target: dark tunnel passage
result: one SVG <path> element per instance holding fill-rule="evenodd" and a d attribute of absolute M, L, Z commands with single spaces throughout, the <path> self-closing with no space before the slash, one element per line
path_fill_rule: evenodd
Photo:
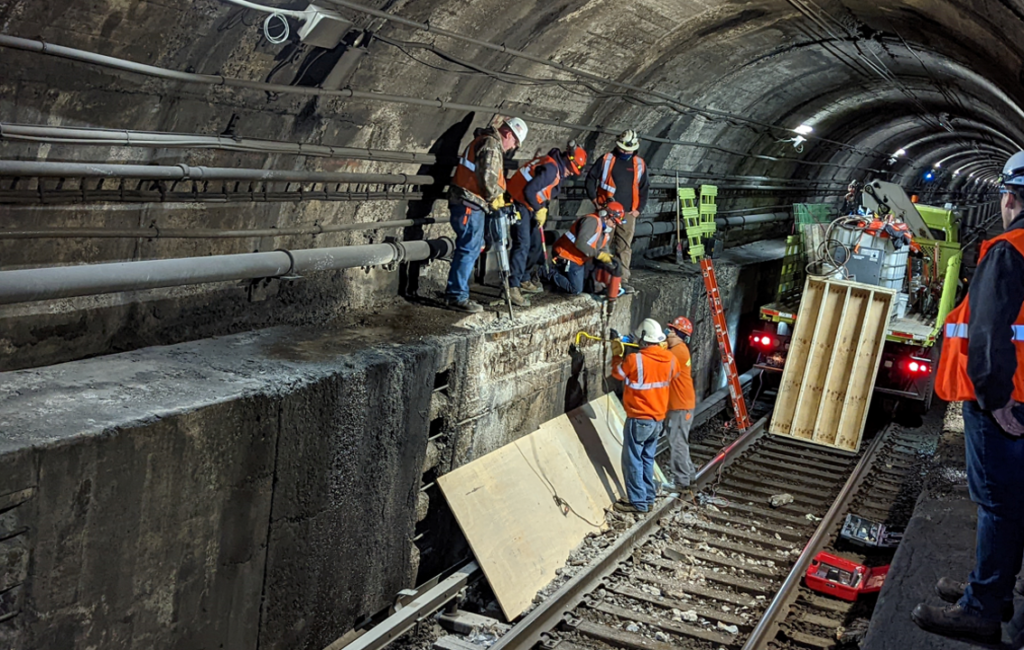
<path fill-rule="evenodd" d="M 0 0 L 0 558 L 0 646 L 7 648 L 322 648 L 394 602 L 395 594 L 439 573 L 468 551 L 436 480 L 606 391 L 608 354 L 600 345 L 570 346 L 578 332 L 632 331 L 649 315 L 663 321 L 688 313 L 698 328 L 692 346 L 699 399 L 726 385 L 699 268 L 675 264 L 677 187 L 716 186 L 721 284 L 737 358 L 752 364 L 746 333 L 757 326 L 759 306 L 774 301 L 795 204 L 841 204 L 850 182 L 889 181 L 926 204 L 976 214 L 994 211 L 1002 165 L 1024 146 L 1024 7 L 1018 0 L 639 0 L 628 4 L 594 0 L 505 3 L 487 0 L 246 0 Z M 529 136 L 505 161 L 508 171 L 573 140 L 594 163 L 626 129 L 636 130 L 652 186 L 632 246 L 635 293 L 613 310 L 588 297 L 541 296 L 511 325 L 492 309 L 470 318 L 441 308 L 453 238 L 445 189 L 474 130 L 514 116 L 527 123 Z M 543 232 L 558 236 L 590 208 L 582 178 L 567 182 Z M 991 223 L 964 219 L 963 233 L 978 240 Z"/>

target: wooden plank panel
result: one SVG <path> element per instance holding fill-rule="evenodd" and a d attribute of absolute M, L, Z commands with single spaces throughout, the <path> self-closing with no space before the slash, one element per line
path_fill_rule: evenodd
<path fill-rule="evenodd" d="M 769 430 L 773 433 L 789 435 L 794 417 L 799 390 L 807 360 L 811 347 L 811 342 L 815 321 L 823 299 L 825 286 L 823 282 L 808 278 L 805 284 L 804 291 L 797 317 L 796 326 L 792 337 L 775 408 Z"/>
<path fill-rule="evenodd" d="M 893 307 L 894 292 L 876 289 L 871 295 L 862 333 L 847 390 L 847 395 L 841 414 L 836 441 L 836 447 L 853 451 L 859 448 L 881 357 L 886 328 Z"/>
<path fill-rule="evenodd" d="M 804 372 L 790 434 L 794 437 L 810 440 L 814 437 L 814 427 L 837 334 L 849 291 L 849 286 L 825 283 L 825 297 L 822 302 L 812 339 L 811 348 Z"/>
<path fill-rule="evenodd" d="M 624 411 L 612 393 L 542 425 L 538 430 L 472 462 L 438 478 L 438 483 L 508 619 L 515 619 L 529 606 L 537 591 L 555 578 L 555 570 L 563 566 L 569 554 L 588 533 L 604 526 L 604 511 L 624 493 L 621 469 L 621 445 Z M 573 511 L 567 512 L 555 501 L 556 496 L 568 503 Z M 656 475 L 663 475 L 656 466 Z"/>
<path fill-rule="evenodd" d="M 815 425 L 814 442 L 832 446 L 836 441 L 841 410 L 846 398 L 849 380 L 871 292 L 863 289 L 850 288 L 850 292 L 838 332 L 832 358 L 830 362 L 825 387 Z"/>

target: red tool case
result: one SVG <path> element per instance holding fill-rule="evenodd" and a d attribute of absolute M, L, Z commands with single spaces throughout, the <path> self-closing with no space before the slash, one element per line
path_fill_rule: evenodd
<path fill-rule="evenodd" d="M 805 582 L 808 588 L 820 593 L 828 594 L 847 601 L 855 601 L 860 595 L 879 592 L 889 570 L 889 565 L 870 568 L 821 551 L 813 559 L 805 575 Z"/>

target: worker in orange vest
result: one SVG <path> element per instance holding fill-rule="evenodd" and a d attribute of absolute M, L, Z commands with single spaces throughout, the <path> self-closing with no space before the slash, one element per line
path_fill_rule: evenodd
<path fill-rule="evenodd" d="M 622 204 L 626 212 L 623 222 L 615 230 L 613 237 L 613 252 L 622 265 L 623 282 L 628 281 L 632 251 L 631 247 L 637 220 L 647 204 L 649 191 L 649 179 L 646 163 L 636 152 L 639 148 L 639 138 L 635 130 L 627 130 L 617 138 L 615 149 L 596 160 L 587 175 L 585 186 L 588 197 L 599 208 L 612 201 Z M 622 292 L 629 293 L 633 291 L 626 284 L 622 284 Z"/>
<path fill-rule="evenodd" d="M 504 170 L 504 153 L 521 145 L 529 129 L 521 118 L 508 118 L 497 128 L 477 129 L 455 168 L 449 191 L 450 222 L 456 236 L 455 247 L 444 297 L 448 308 L 469 313 L 477 313 L 484 310 L 479 304 L 469 299 L 469 280 L 484 243 L 485 213 L 493 212 L 505 206 L 506 182 Z"/>
<path fill-rule="evenodd" d="M 569 230 L 557 240 L 553 248 L 554 263 L 552 269 L 543 277 L 564 292 L 574 295 L 582 293 L 587 276 L 592 273 L 595 266 L 603 269 L 615 276 L 619 276 L 618 266 L 613 256 L 607 250 L 613 230 L 621 221 L 623 214 L 623 207 L 615 201 L 597 211 L 579 218 L 571 225 Z"/>
<path fill-rule="evenodd" d="M 925 630 L 948 636 L 965 637 L 987 643 L 1000 643 L 1001 619 L 1012 613 L 1014 585 L 1024 552 L 1024 512 L 1020 502 L 1024 489 L 1024 342 L 1024 150 L 1011 156 L 1002 173 L 1001 207 L 1004 232 L 981 246 L 979 262 L 966 299 L 950 313 L 944 325 L 944 339 L 934 389 L 943 401 L 962 401 L 969 494 L 978 507 L 976 564 L 966 583 L 944 576 L 937 585 L 938 595 L 952 604 L 941 608 L 920 603 L 912 613 L 913 620 Z"/>
<path fill-rule="evenodd" d="M 692 322 L 682 315 L 667 324 L 667 337 L 668 349 L 673 355 L 681 371 L 673 380 L 670 391 L 668 411 L 665 422 L 665 426 L 670 448 L 671 473 L 674 483 L 674 489 L 681 490 L 688 489 L 696 475 L 696 469 L 691 459 L 689 444 L 689 435 L 693 420 L 696 401 L 692 375 L 691 356 L 688 346 L 693 330 Z"/>
<path fill-rule="evenodd" d="M 574 142 L 570 142 L 565 150 L 551 149 L 548 154 L 535 158 L 519 168 L 508 181 L 508 191 L 522 218 L 512 226 L 512 246 L 510 256 L 510 301 L 517 306 L 529 306 L 523 295 L 543 292 L 541 285 L 530 282 L 533 269 L 542 257 L 542 229 L 547 220 L 549 203 L 559 196 L 562 181 L 579 175 L 587 160 L 586 151 Z"/>
<path fill-rule="evenodd" d="M 612 377 L 624 381 L 623 402 L 627 417 L 624 427 L 621 463 L 627 498 L 616 501 L 613 505 L 614 510 L 629 513 L 645 513 L 653 506 L 657 490 L 654 480 L 654 462 L 658 438 L 669 407 L 670 387 L 680 369 L 674 356 L 665 347 L 666 335 L 657 320 L 646 318 L 635 336 L 640 348 L 637 353 L 624 357 L 624 345 L 620 340 L 612 343 Z"/>

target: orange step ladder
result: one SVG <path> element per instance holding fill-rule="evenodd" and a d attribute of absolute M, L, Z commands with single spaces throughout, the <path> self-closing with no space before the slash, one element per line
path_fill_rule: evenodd
<path fill-rule="evenodd" d="M 711 258 L 702 258 L 700 264 L 710 308 L 713 316 L 715 332 L 722 359 L 723 367 L 727 376 L 728 386 L 737 424 L 740 429 L 748 429 L 751 424 L 742 387 L 731 348 L 729 337 L 727 322 Z"/>
<path fill-rule="evenodd" d="M 740 429 L 748 429 L 751 425 L 742 387 L 729 340 L 728 326 L 712 261 L 706 254 L 703 242 L 705 237 L 710 237 L 715 230 L 717 187 L 704 184 L 701 188 L 699 204 L 695 206 L 696 196 L 691 188 L 677 188 L 677 197 L 685 217 L 686 233 L 690 241 L 690 253 L 692 261 L 699 262 L 714 323 L 715 332 L 729 389 L 732 404 L 737 425 Z"/>

